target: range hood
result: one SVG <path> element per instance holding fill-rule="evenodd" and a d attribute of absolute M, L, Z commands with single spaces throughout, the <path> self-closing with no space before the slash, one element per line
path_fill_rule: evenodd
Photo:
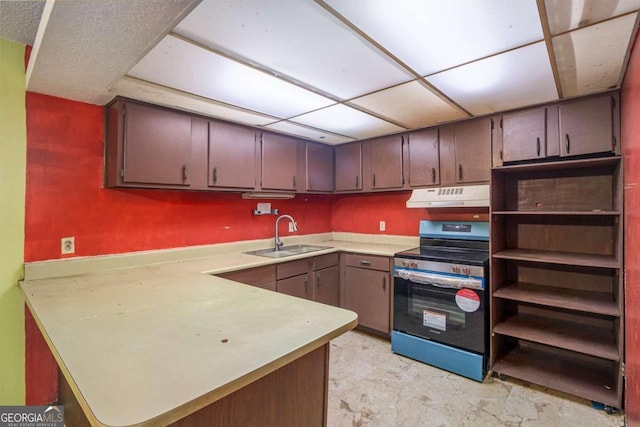
<path fill-rule="evenodd" d="M 483 185 L 448 187 L 415 189 L 406 204 L 407 208 L 429 208 L 452 207 L 489 207 L 489 184 Z"/>

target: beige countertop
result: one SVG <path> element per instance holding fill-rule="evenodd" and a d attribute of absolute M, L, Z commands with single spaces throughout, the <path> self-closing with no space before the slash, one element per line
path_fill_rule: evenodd
<path fill-rule="evenodd" d="M 61 369 L 89 419 L 97 425 L 163 425 L 176 420 L 221 398 L 321 346 L 355 326 L 357 322 L 356 314 L 346 310 L 222 279 L 211 274 L 277 263 L 339 251 L 345 251 L 390 256 L 396 252 L 416 246 L 412 240 L 401 239 L 378 243 L 365 239 L 354 241 L 327 239 L 324 235 L 307 238 L 310 243 L 331 247 L 324 250 L 277 260 L 242 253 L 232 245 L 212 251 L 214 255 L 124 268 L 84 271 L 93 260 L 83 259 L 25 265 L 27 279 L 20 284 L 26 300 Z M 74 260 L 84 273 L 73 276 L 31 279 L 45 274 L 43 268 L 51 270 L 54 277 L 60 269 L 75 273 Z"/>

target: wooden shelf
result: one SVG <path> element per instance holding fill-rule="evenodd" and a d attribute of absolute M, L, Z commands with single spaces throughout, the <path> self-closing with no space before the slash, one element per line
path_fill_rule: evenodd
<path fill-rule="evenodd" d="M 612 330 L 593 326 L 585 328 L 583 324 L 544 318 L 540 316 L 519 314 L 499 323 L 494 326 L 493 333 L 496 333 L 555 347 L 614 361 L 620 361 L 620 356 L 614 338 Z"/>
<path fill-rule="evenodd" d="M 605 268 L 621 268 L 620 263 L 614 256 L 587 254 L 559 252 L 553 251 L 545 251 L 525 249 L 506 249 L 497 252 L 492 255 L 495 258 L 516 260 L 543 263 Z"/>
<path fill-rule="evenodd" d="M 616 317 L 620 317 L 621 314 L 617 303 L 613 298 L 613 294 L 602 292 L 594 292 L 537 285 L 528 283 L 510 282 L 501 284 L 500 288 L 493 293 L 494 297 L 529 303 L 592 313 Z"/>
<path fill-rule="evenodd" d="M 533 163 L 514 165 L 510 165 L 492 168 L 492 171 L 507 173 L 516 173 L 532 171 L 537 172 L 543 171 L 564 170 L 572 169 L 589 168 L 601 166 L 605 167 L 609 166 L 613 167 L 617 165 L 622 158 L 619 156 L 612 156 L 589 159 L 585 159 L 558 161 L 541 163 Z"/>
<path fill-rule="evenodd" d="M 603 211 L 598 210 L 594 211 L 493 211 L 492 214 L 495 215 L 502 215 L 507 216 L 511 215 L 518 216 L 524 216 L 528 215 L 535 216 L 539 215 L 542 216 L 547 215 L 574 216 L 612 216 L 614 217 L 623 215 L 620 211 Z"/>
<path fill-rule="evenodd" d="M 611 361 L 589 361 L 563 357 L 557 353 L 519 346 L 504 357 L 496 361 L 492 368 L 494 372 L 519 379 L 581 397 L 617 408 L 619 404 L 617 388 L 617 376 Z"/>

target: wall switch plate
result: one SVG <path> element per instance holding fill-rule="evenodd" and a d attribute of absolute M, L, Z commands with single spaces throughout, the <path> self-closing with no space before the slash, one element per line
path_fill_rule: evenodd
<path fill-rule="evenodd" d="M 385 231 L 386 229 L 386 225 L 385 221 L 380 221 L 379 224 L 379 230 L 381 231 Z"/>
<path fill-rule="evenodd" d="M 63 237 L 61 240 L 61 254 L 63 255 L 70 254 L 74 254 L 75 252 L 75 242 L 74 237 Z"/>

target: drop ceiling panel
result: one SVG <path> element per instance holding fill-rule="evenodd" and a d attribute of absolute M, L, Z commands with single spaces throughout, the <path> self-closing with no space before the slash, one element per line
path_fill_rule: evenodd
<path fill-rule="evenodd" d="M 230 121 L 254 126 L 263 125 L 273 122 L 276 118 L 244 110 L 165 87 L 128 77 L 124 77 L 112 86 L 110 92 L 113 96 L 118 95 L 151 103 L 176 108 Z"/>
<path fill-rule="evenodd" d="M 633 29 L 636 17 L 635 13 L 561 35 L 553 38 L 553 45 L 564 97 L 571 97 L 600 91 L 617 86 L 628 45 Z"/>
<path fill-rule="evenodd" d="M 550 101 L 558 99 L 553 75 L 549 60 L 548 54 L 544 41 L 459 67 L 428 77 L 427 80 L 446 93 L 455 101 L 474 115 L 482 115 Z"/>
<path fill-rule="evenodd" d="M 349 142 L 355 140 L 352 138 L 327 132 L 326 132 L 297 124 L 287 121 L 282 121 L 264 126 L 265 129 L 281 132 L 320 142 L 331 145 Z"/>
<path fill-rule="evenodd" d="M 285 118 L 330 105 L 334 101 L 274 77 L 263 72 L 239 63 L 180 39 L 169 35 L 157 44 L 128 74 L 134 77 L 200 96 L 268 115 Z"/>
<path fill-rule="evenodd" d="M 545 0 L 545 4 L 547 12 L 550 29 L 552 35 L 586 26 L 594 23 L 637 10 L 640 5 L 640 0 L 618 0 L 614 1 L 598 0 Z"/>
<path fill-rule="evenodd" d="M 176 27 L 174 32 L 212 48 L 219 49 L 235 54 L 341 99 L 347 99 L 385 87 L 410 80 L 413 76 L 369 44 L 321 7 L 312 1 L 275 1 L 251 0 L 234 2 L 214 0 L 205 0 Z"/>
<path fill-rule="evenodd" d="M 361 0 L 326 0 L 329 5 L 421 75 L 426 75 L 528 43 L 541 40 L 543 35 L 535 0 L 492 0 L 488 1 L 466 0 L 451 1 L 381 0 L 368 0 L 364 6 Z"/>
<path fill-rule="evenodd" d="M 377 114 L 388 118 L 397 123 L 403 124 L 410 128 L 419 128 L 468 117 L 466 113 L 440 98 L 422 84 L 416 81 L 412 81 L 362 97 L 354 99 L 350 103 Z"/>
<path fill-rule="evenodd" d="M 357 139 L 363 139 L 375 136 L 393 133 L 403 131 L 403 128 L 342 104 L 337 104 L 332 106 L 296 117 L 290 120 L 295 122 L 325 130 Z"/>

